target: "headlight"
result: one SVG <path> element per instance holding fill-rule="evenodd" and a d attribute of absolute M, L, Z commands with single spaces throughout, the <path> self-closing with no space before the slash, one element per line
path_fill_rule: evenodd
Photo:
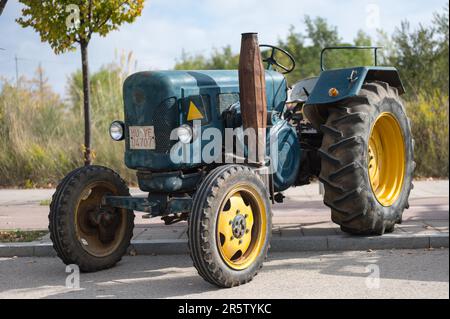
<path fill-rule="evenodd" d="M 177 134 L 178 138 L 182 143 L 187 144 L 191 142 L 192 138 L 192 129 L 189 125 L 183 124 L 185 125 L 181 125 L 178 129 L 177 127 Z"/>
<path fill-rule="evenodd" d="M 113 121 L 110 127 L 110 135 L 112 139 L 116 141 L 120 141 L 124 139 L 124 128 L 125 126 L 123 122 L 119 121 Z"/>

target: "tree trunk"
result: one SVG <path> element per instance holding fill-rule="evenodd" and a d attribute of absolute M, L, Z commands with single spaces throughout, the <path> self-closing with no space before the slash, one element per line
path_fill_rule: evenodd
<path fill-rule="evenodd" d="M 82 67 L 83 89 L 84 121 L 85 134 L 84 143 L 85 149 L 84 158 L 85 166 L 91 165 L 91 141 L 90 118 L 90 81 L 89 77 L 88 56 L 88 42 L 82 42 L 80 46 L 81 46 Z"/>
<path fill-rule="evenodd" d="M 0 15 L 1 15 L 6 5 L 8 0 L 0 0 Z"/>

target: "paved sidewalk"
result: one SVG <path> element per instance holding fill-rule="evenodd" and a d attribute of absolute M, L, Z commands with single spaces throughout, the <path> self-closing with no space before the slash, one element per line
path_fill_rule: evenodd
<path fill-rule="evenodd" d="M 417 181 L 411 195 L 410 202 L 410 209 L 405 211 L 403 224 L 397 226 L 394 233 L 380 237 L 352 237 L 341 232 L 338 226 L 331 222 L 329 209 L 323 204 L 317 183 L 288 190 L 285 194 L 286 198 L 284 204 L 278 204 L 273 207 L 273 233 L 272 248 L 279 251 L 290 250 L 343 250 L 348 249 L 389 248 L 395 240 L 394 248 L 448 247 L 449 219 L 449 186 L 448 181 Z M 39 203 L 49 199 L 55 190 L 14 190 L 2 189 L 0 193 L 0 229 L 47 229 L 48 223 L 47 216 L 49 207 Z M 187 223 L 183 222 L 167 226 L 158 218 L 149 219 L 143 219 L 142 214 L 136 213 L 136 225 L 133 238 L 134 248 L 138 253 L 180 253 L 186 251 L 186 235 Z M 28 254 L 37 255 L 42 254 L 47 256 L 49 245 L 49 239 L 47 235 L 40 241 L 41 250 L 28 249 Z M 139 190 L 133 189 L 132 194 L 140 194 Z"/>

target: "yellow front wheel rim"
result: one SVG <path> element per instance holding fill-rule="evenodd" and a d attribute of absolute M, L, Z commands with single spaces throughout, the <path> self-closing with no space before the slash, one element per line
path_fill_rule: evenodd
<path fill-rule="evenodd" d="M 225 263 L 231 268 L 237 270 L 242 270 L 247 268 L 256 260 L 264 246 L 266 235 L 266 208 L 263 199 L 255 189 L 249 185 L 237 185 L 230 191 L 222 202 L 219 212 L 217 227 L 217 242 L 220 254 Z"/>
<path fill-rule="evenodd" d="M 380 204 L 387 207 L 392 206 L 401 194 L 405 172 L 405 144 L 401 128 L 399 122 L 392 113 L 384 112 L 376 120 L 372 128 L 369 141 L 368 154 L 369 176 L 372 190 Z"/>

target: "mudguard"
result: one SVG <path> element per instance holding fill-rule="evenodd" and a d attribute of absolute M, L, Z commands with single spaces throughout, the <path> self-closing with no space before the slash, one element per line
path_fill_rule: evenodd
<path fill-rule="evenodd" d="M 306 105 L 316 105 L 333 103 L 358 95 L 363 84 L 368 81 L 377 81 L 375 80 L 386 82 L 392 87 L 396 88 L 400 95 L 405 93 L 405 90 L 400 78 L 399 74 L 396 68 L 392 67 L 355 67 L 353 68 L 327 70 L 322 72 L 318 80 L 306 102 Z M 336 94 L 330 94 L 330 89 L 334 89 L 333 88 L 337 90 Z"/>

